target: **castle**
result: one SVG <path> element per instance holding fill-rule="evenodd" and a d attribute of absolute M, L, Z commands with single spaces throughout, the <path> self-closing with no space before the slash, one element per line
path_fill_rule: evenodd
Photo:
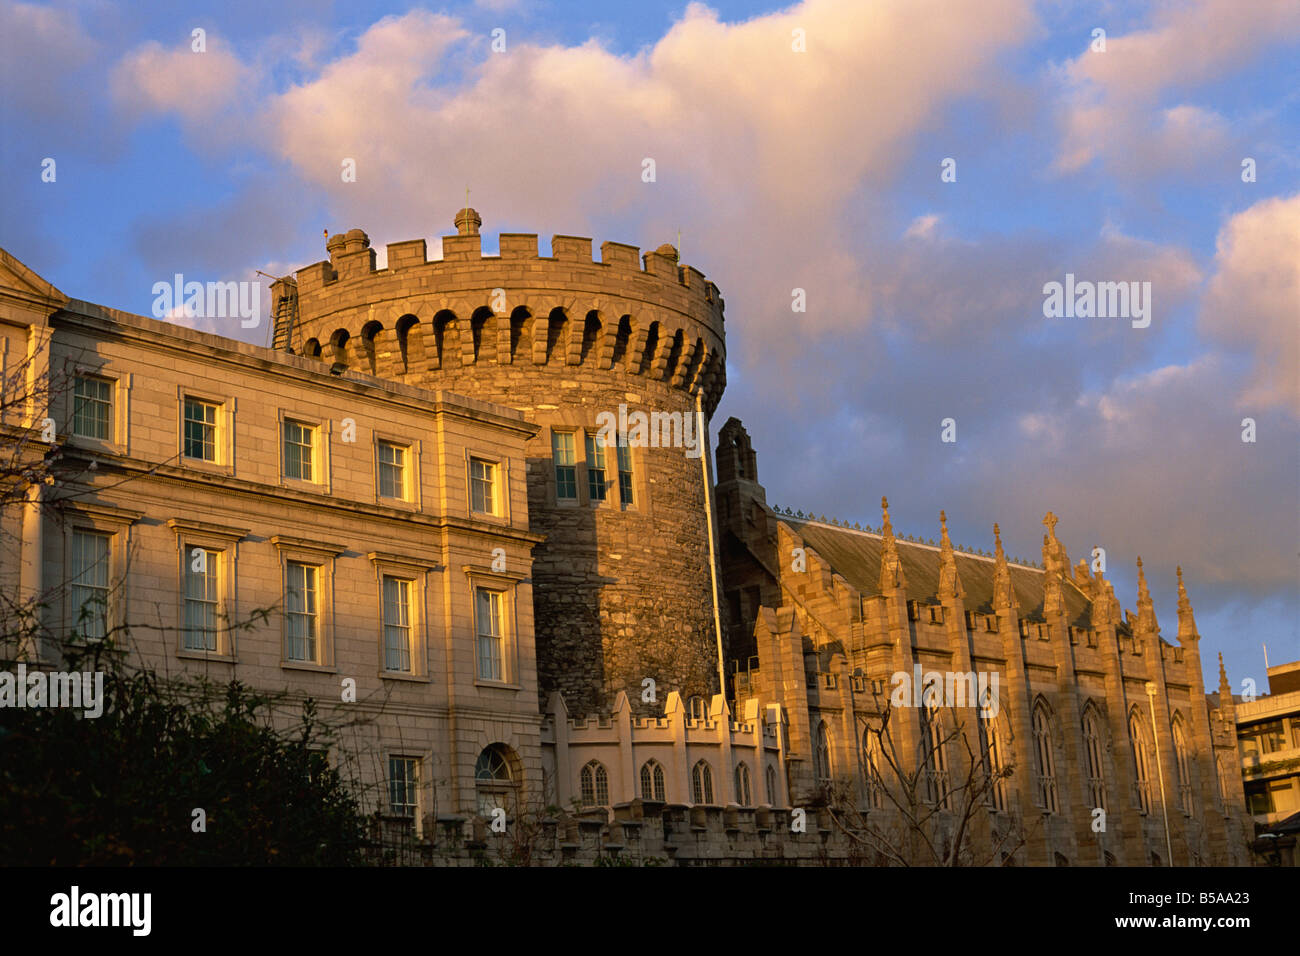
<path fill-rule="evenodd" d="M 535 235 L 501 234 L 498 256 L 482 255 L 479 214 L 463 208 L 432 262 L 423 240 L 388 244 L 385 269 L 361 229 L 328 238 L 328 258 L 272 284 L 273 346 L 268 349 L 71 299 L 0 249 L 0 326 L 5 377 L 31 392 L 0 423 L 21 457 L 63 462 L 58 484 L 31 483 L 0 517 L 0 586 L 42 611 L 43 634 L 17 654 L 35 666 L 57 664 L 60 640 L 129 632 L 131 653 L 151 665 L 313 698 L 360 719 L 333 748 L 411 861 L 459 863 L 504 851 L 531 819 L 529 859 L 548 863 L 613 855 L 693 862 L 908 862 L 881 850 L 880 836 L 952 850 L 952 820 L 968 819 L 980 862 L 1049 865 L 1244 864 L 1247 823 L 1226 676 L 1215 696 L 1202 688 L 1199 636 L 1181 577 L 1177 646 L 1164 641 L 1142 576 L 1136 616 L 1124 616 L 1105 576 L 1071 564 L 1049 514 L 1041 567 L 954 549 L 942 520 L 939 546 L 899 538 L 884 507 L 880 529 L 853 528 L 768 506 L 749 436 L 735 418 L 720 429 L 715 473 L 700 446 L 726 383 L 723 302 L 717 288 L 666 245 L 644 255 L 626 245 L 557 235 L 543 257 Z M 891 693 L 900 675 L 946 674 L 992 678 L 996 699 L 915 706 Z M 925 834 L 908 834 L 900 810 L 910 800 L 932 810 Z M 252 610 L 275 609 L 262 625 L 237 626 Z"/>

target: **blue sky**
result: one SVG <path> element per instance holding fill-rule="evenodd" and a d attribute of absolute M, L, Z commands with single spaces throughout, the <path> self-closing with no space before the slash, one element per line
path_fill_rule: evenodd
<path fill-rule="evenodd" d="M 202 281 L 287 273 L 324 257 L 322 232 L 364 227 L 375 244 L 446 234 L 468 184 L 490 248 L 501 231 L 585 235 L 653 248 L 682 234 L 683 258 L 717 282 L 727 302 L 728 390 L 713 425 L 737 415 L 751 431 L 769 501 L 876 525 L 883 493 L 899 530 L 931 538 L 944 507 L 956 542 L 989 549 L 995 520 L 1011 553 L 1037 559 L 1047 509 L 1075 561 L 1102 544 L 1121 604 L 1135 607 L 1135 556 L 1143 555 L 1165 636 L 1176 632 L 1174 565 L 1182 564 L 1197 616 L 1211 686 L 1220 649 L 1234 678 L 1263 679 L 1262 642 L 1275 662 L 1300 658 L 1300 333 L 1300 7 L 1282 0 L 1161 2 L 817 0 L 787 6 L 497 2 L 476 4 L 236 3 L 0 3 L 0 244 L 70 295 L 149 315 L 153 283 L 179 272 Z M 1152 282 L 1153 321 L 1143 330 L 1122 319 L 1045 319 L 1042 287 L 1069 272 L 1084 280 Z M 357 159 L 358 182 L 341 182 L 340 157 Z M 265 342 L 233 321 L 210 331 Z M 940 420 L 957 420 L 957 442 L 940 442 Z M 656 158 L 657 182 L 640 181 L 642 158 Z M 791 312 L 791 289 L 806 290 L 808 311 Z M 1258 441 L 1241 442 L 1242 418 L 1255 419 Z M 940 163 L 956 159 L 956 182 L 941 182 Z M 56 159 L 56 182 L 40 180 L 45 157 Z M 191 50 L 194 28 L 206 30 L 206 52 Z M 1094 28 L 1106 30 L 1106 50 L 1091 50 Z M 1241 162 L 1255 160 L 1255 182 L 1243 182 Z M 496 28 L 505 30 L 505 52 L 490 48 Z"/>

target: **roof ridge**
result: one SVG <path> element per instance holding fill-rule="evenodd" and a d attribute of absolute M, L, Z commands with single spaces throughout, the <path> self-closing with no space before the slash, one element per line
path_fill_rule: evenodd
<path fill-rule="evenodd" d="M 882 532 L 871 529 L 870 525 L 859 528 L 855 522 L 853 526 L 842 523 L 837 524 L 830 520 L 822 520 L 810 514 L 804 515 L 802 511 L 796 512 L 789 509 L 782 510 L 779 505 L 767 505 L 778 518 L 791 518 L 802 523 L 879 539 L 883 539 Z M 939 553 L 940 546 L 912 539 L 905 535 L 896 535 L 896 544 L 910 546 Z M 992 555 L 969 551 L 959 546 L 954 546 L 955 553 L 960 556 L 995 564 L 996 558 Z M 1045 569 L 1037 563 L 1008 559 L 1008 566 L 1044 573 Z M 1086 600 L 1090 600 L 1070 579 L 1066 578 Z"/>

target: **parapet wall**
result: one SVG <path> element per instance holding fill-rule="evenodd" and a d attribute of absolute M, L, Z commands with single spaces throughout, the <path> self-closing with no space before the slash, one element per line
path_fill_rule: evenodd
<path fill-rule="evenodd" d="M 723 301 L 716 286 L 693 267 L 679 265 L 676 250 L 668 244 L 641 256 L 637 247 L 608 241 L 601 245 L 601 262 L 593 261 L 590 238 L 552 236 L 552 257 L 539 256 L 536 234 L 501 234 L 499 256 L 482 256 L 476 214 L 467 223 L 462 212 L 458 225 L 476 230 L 443 238 L 443 259 L 428 261 L 425 239 L 388 244 L 387 267 L 379 270 L 368 237 L 360 228 L 328 239 L 329 259 L 297 271 L 297 318 L 289 349 L 363 372 L 417 376 L 432 370 L 454 376 L 458 369 L 484 365 L 555 365 L 636 375 L 703 396 L 706 414 L 711 414 L 725 387 Z"/>

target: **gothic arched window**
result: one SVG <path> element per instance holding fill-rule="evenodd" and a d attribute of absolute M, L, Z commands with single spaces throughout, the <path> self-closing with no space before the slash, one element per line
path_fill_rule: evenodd
<path fill-rule="evenodd" d="M 581 769 L 580 782 L 581 801 L 583 806 L 609 806 L 608 778 L 606 770 L 600 762 L 592 760 Z"/>
<path fill-rule="evenodd" d="M 641 795 L 642 799 L 663 802 L 665 798 L 665 780 L 663 768 L 658 762 L 652 759 L 643 764 L 640 773 Z"/>
<path fill-rule="evenodd" d="M 1085 710 L 1083 718 L 1083 733 L 1084 739 L 1088 790 L 1092 808 L 1107 809 L 1106 800 L 1106 786 L 1104 768 L 1104 746 L 1100 720 L 1095 710 L 1090 704 Z"/>
<path fill-rule="evenodd" d="M 1035 747 L 1035 760 L 1039 786 L 1038 791 L 1039 805 L 1049 813 L 1057 813 L 1058 807 L 1050 719 L 1045 705 L 1040 700 L 1035 706 L 1033 714 L 1033 732 Z"/>
<path fill-rule="evenodd" d="M 1145 731 L 1140 712 L 1135 706 L 1130 715 L 1129 730 L 1133 754 L 1139 813 L 1148 814 L 1152 808 L 1150 769 L 1149 739 Z"/>
<path fill-rule="evenodd" d="M 712 771 L 710 766 L 705 760 L 701 760 L 695 764 L 692 773 L 692 781 L 694 804 L 713 804 L 714 800 Z"/>
<path fill-rule="evenodd" d="M 1172 725 L 1172 732 L 1180 807 L 1186 816 L 1192 816 L 1194 811 L 1190 753 L 1181 716 L 1176 716 Z"/>
<path fill-rule="evenodd" d="M 743 762 L 736 764 L 735 773 L 735 791 L 737 803 L 744 808 L 752 805 L 751 785 L 749 767 Z"/>
<path fill-rule="evenodd" d="M 815 767 L 816 781 L 819 786 L 828 786 L 831 780 L 831 751 L 829 734 L 825 720 L 818 723 L 816 734 Z"/>

